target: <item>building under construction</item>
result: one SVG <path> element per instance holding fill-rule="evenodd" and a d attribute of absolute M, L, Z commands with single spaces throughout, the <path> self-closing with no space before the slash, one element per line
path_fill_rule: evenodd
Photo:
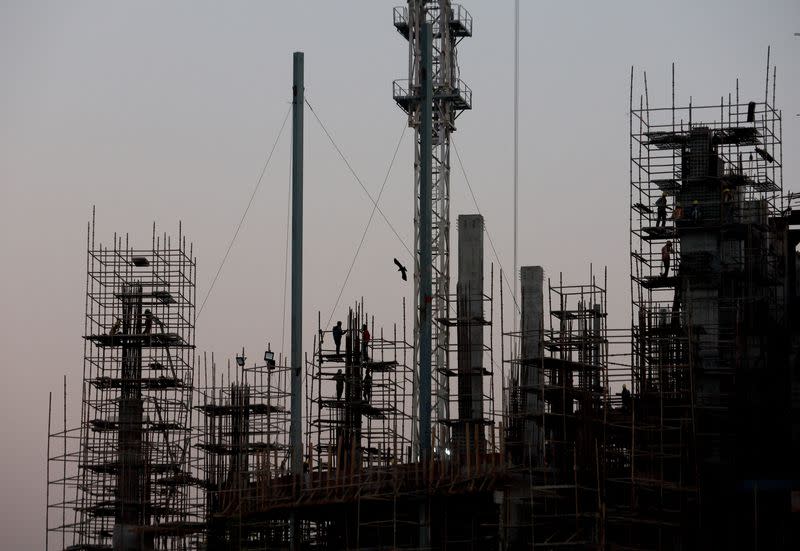
<path fill-rule="evenodd" d="M 630 144 L 630 236 L 631 326 L 608 327 L 607 272 L 591 269 L 587 281 L 546 278 L 543 267 L 531 265 L 518 270 L 519 298 L 504 291 L 505 274 L 484 258 L 485 221 L 479 213 L 458 215 L 456 283 L 450 284 L 449 144 L 457 117 L 472 107 L 472 91 L 459 79 L 457 43 L 473 34 L 468 10 L 444 1 L 412 0 L 394 11 L 394 26 L 409 46 L 409 80 L 395 82 L 393 96 L 416 133 L 414 305 L 398 321 L 368 312 L 364 299 L 349 306 L 341 328 L 318 327 L 306 352 L 294 343 L 291 356 L 268 351 L 254 365 L 242 354 L 224 365 L 195 351 L 195 259 L 180 230 L 176 239 L 155 231 L 148 247 L 138 248 L 116 234 L 108 246 L 96 242 L 92 223 L 88 238 L 84 374 L 81 424 L 48 429 L 48 551 L 383 549 L 796 549 L 800 544 L 800 357 L 799 208 L 783 187 L 781 125 L 768 70 L 764 98 L 722 97 L 718 105 L 675 105 L 650 107 L 646 84 L 638 95 L 631 72 Z M 302 54 L 295 54 L 293 184 L 302 187 Z M 292 264 L 293 280 L 302 280 L 302 260 Z M 293 255 L 302 255 L 302 235 L 293 241 Z M 303 209 L 301 192 L 292 207 Z"/>

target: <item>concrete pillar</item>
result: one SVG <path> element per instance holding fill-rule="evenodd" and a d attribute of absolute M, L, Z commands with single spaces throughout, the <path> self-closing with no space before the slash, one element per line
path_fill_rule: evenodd
<path fill-rule="evenodd" d="M 457 292 L 459 325 L 458 336 L 458 410 L 460 422 L 459 427 L 474 431 L 474 425 L 481 422 L 484 416 L 483 405 L 483 371 L 484 325 L 475 321 L 484 319 L 483 303 L 484 287 L 484 260 L 483 251 L 484 221 L 482 215 L 459 215 L 458 220 L 458 277 Z M 482 425 L 479 430 L 480 438 L 477 446 L 484 447 Z"/>
<path fill-rule="evenodd" d="M 521 365 L 520 380 L 523 386 L 525 425 L 524 439 L 526 456 L 533 465 L 541 464 L 544 452 L 543 445 L 544 436 L 542 422 L 543 404 L 541 398 L 541 386 L 543 382 L 543 371 L 541 365 L 541 359 L 543 355 L 542 337 L 543 325 L 543 287 L 544 275 L 542 266 L 522 266 L 521 271 Z"/>
<path fill-rule="evenodd" d="M 142 331 L 142 285 L 134 283 L 124 285 L 122 291 L 122 331 L 124 342 L 122 349 L 121 389 L 118 405 L 118 456 L 119 468 L 116 487 L 117 503 L 113 536 L 113 550 L 118 551 L 140 551 L 153 548 L 144 537 L 141 528 L 145 523 L 149 498 L 144 477 L 143 434 L 143 401 L 141 388 L 142 354 L 142 340 L 128 339 L 128 335 L 140 335 Z"/>

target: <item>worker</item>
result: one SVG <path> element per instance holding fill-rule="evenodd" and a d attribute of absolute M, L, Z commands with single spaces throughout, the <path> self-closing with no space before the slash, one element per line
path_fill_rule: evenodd
<path fill-rule="evenodd" d="M 157 317 L 153 314 L 150 309 L 146 309 L 144 313 L 145 323 L 143 334 L 150 334 L 152 330 L 152 326 L 154 322 L 160 326 L 163 332 L 164 328 L 164 323 Z"/>
<path fill-rule="evenodd" d="M 333 339 L 335 344 L 336 350 L 336 356 L 340 355 L 340 352 L 342 337 L 347 331 L 342 328 L 342 322 L 339 320 L 332 330 Z"/>
<path fill-rule="evenodd" d="M 661 251 L 661 255 L 664 268 L 663 272 L 662 277 L 667 277 L 669 271 L 671 259 L 672 251 L 672 241 L 667 241 L 667 243 L 662 247 Z"/>
<path fill-rule="evenodd" d="M 119 331 L 121 327 L 121 319 L 117 317 L 115 321 L 110 330 L 109 335 L 113 336 L 117 334 Z"/>
<path fill-rule="evenodd" d="M 725 186 L 722 191 L 722 199 L 723 215 L 724 223 L 728 224 L 733 223 L 733 192 L 729 187 Z"/>
<path fill-rule="evenodd" d="M 675 221 L 682 220 L 684 216 L 684 210 L 680 203 L 676 203 L 675 207 L 672 214 L 672 219 Z"/>
<path fill-rule="evenodd" d="M 667 202 L 667 193 L 663 191 L 661 197 L 654 203 L 657 208 L 657 213 L 656 228 L 665 227 L 666 220 Z"/>
<path fill-rule="evenodd" d="M 337 373 L 332 377 L 335 382 L 336 386 L 336 390 L 337 400 L 341 400 L 344 388 L 345 378 L 344 374 L 343 374 L 341 369 L 338 369 Z"/>
<path fill-rule="evenodd" d="M 371 336 L 367 327 L 367 324 L 363 324 L 361 331 L 361 346 L 363 358 L 365 362 L 369 360 L 368 353 L 368 347 L 371 337 Z"/>
<path fill-rule="evenodd" d="M 691 220 L 696 224 L 700 223 L 702 217 L 700 208 L 699 201 L 695 199 L 692 204 L 691 216 Z"/>
<path fill-rule="evenodd" d="M 363 380 L 362 386 L 363 398 L 365 402 L 369 402 L 371 398 L 372 383 L 372 379 L 371 375 L 370 370 L 367 370 L 366 374 Z"/>
<path fill-rule="evenodd" d="M 630 411 L 631 399 L 631 394 L 626 385 L 627 384 L 623 384 L 621 395 L 622 401 L 622 409 L 626 412 Z"/>

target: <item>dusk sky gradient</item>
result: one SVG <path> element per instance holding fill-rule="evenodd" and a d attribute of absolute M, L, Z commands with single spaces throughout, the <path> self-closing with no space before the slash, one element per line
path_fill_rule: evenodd
<path fill-rule="evenodd" d="M 0 0 L 0 300 L 3 365 L 0 483 L 0 549 L 35 551 L 44 548 L 45 462 L 48 392 L 54 392 L 54 410 L 60 413 L 63 375 L 67 375 L 69 425 L 77 425 L 82 367 L 87 222 L 96 204 L 98 242 L 110 242 L 116 231 L 147 247 L 154 220 L 160 231 L 177 234 L 179 219 L 198 259 L 198 297 L 204 298 L 290 105 L 292 51 L 305 51 L 306 96 L 371 194 L 377 196 L 399 137 L 404 138 L 380 205 L 406 244 L 413 249 L 413 134 L 391 96 L 392 80 L 407 77 L 407 44 L 392 26 L 392 1 L 54 1 Z M 629 70 L 647 71 L 651 105 L 670 105 L 670 65 L 675 61 L 677 101 L 716 104 L 739 84 L 742 101 L 763 99 L 767 45 L 777 68 L 777 105 L 783 112 L 784 187 L 798 190 L 796 160 L 800 142 L 800 36 L 800 1 L 720 1 L 521 2 L 519 264 L 545 266 L 545 275 L 583 284 L 592 262 L 597 272 L 608 266 L 611 328 L 629 326 L 628 169 Z M 228 358 L 245 346 L 255 358 L 268 342 L 289 352 L 289 323 L 282 321 L 291 128 L 288 122 L 241 232 L 198 323 L 196 348 Z M 463 0 L 474 19 L 474 36 L 459 45 L 461 76 L 473 90 L 473 109 L 458 120 L 455 142 L 503 268 L 512 271 L 513 0 Z M 371 204 L 310 113 L 306 113 L 305 155 L 305 349 L 309 351 L 319 312 L 327 321 L 371 211 Z M 414 265 L 386 223 L 376 215 L 333 320 L 345 318 L 347 305 L 362 297 L 379 326 L 400 322 L 402 297 L 410 301 L 414 284 L 401 282 L 391 259 Z M 452 161 L 452 250 L 456 252 L 455 216 L 476 210 L 454 153 Z M 500 269 L 490 249 L 485 254 Z"/>

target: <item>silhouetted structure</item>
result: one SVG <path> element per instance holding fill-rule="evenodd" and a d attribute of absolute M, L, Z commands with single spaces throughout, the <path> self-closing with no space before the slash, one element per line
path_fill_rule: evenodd
<path fill-rule="evenodd" d="M 450 294 L 447 175 L 439 174 L 436 280 L 433 295 L 435 328 L 430 443 L 422 447 L 417 426 L 420 385 L 415 351 L 406 334 L 406 304 L 402 322 L 383 330 L 365 310 L 363 300 L 349 308 L 343 329 L 325 330 L 321 319 L 302 373 L 305 401 L 302 470 L 290 466 L 290 409 L 292 369 L 271 354 L 265 364 L 248 366 L 243 353 L 225 370 L 194 361 L 195 262 L 180 233 L 177 246 L 154 233 L 151 248 L 136 250 L 115 236 L 111 248 L 95 244 L 92 224 L 89 241 L 82 419 L 78 429 L 49 430 L 48 549 L 87 551 L 302 549 L 493 549 L 791 549 L 800 545 L 797 475 L 800 449 L 800 254 L 800 213 L 795 196 L 783 192 L 781 116 L 767 96 L 762 103 L 731 97 L 714 106 L 650 107 L 646 91 L 635 106 L 632 71 L 630 123 L 630 239 L 631 324 L 622 330 L 608 327 L 607 273 L 575 285 L 546 277 L 542 266 L 522 266 L 520 304 L 505 305 L 501 273 L 497 301 L 493 264 L 486 285 L 482 215 L 458 217 L 458 283 Z M 460 5 L 414 0 L 395 10 L 394 26 L 411 43 L 412 76 L 418 69 L 417 34 L 424 16 L 437 42 L 435 70 L 446 73 L 458 39 L 471 35 L 472 19 Z M 472 101 L 453 72 L 436 75 L 437 125 L 449 125 Z M 395 87 L 395 99 L 418 125 L 418 81 Z M 504 308 L 519 318 L 519 331 L 504 331 Z M 500 302 L 499 361 L 495 362 L 495 310 Z M 447 153 L 449 126 L 432 146 Z M 663 248 L 670 249 L 670 271 L 664 270 Z M 449 159 L 439 158 L 438 170 L 448 170 Z M 419 303 L 411 315 L 418 329 Z"/>

